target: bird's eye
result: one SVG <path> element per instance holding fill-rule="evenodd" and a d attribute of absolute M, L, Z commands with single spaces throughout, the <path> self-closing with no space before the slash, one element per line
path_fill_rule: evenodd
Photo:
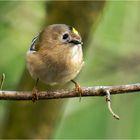
<path fill-rule="evenodd" d="M 66 32 L 63 36 L 63 39 L 66 40 L 69 36 L 68 32 L 67 34 Z"/>

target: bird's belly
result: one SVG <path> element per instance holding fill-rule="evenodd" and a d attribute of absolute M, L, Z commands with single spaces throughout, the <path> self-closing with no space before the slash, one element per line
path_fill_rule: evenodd
<path fill-rule="evenodd" d="M 70 68 L 72 67 L 69 66 L 66 67 L 66 65 L 63 69 L 63 65 L 61 69 L 59 65 L 58 67 L 55 65 L 50 68 L 44 67 L 43 67 L 38 70 L 40 72 L 36 72 L 36 76 L 37 74 L 40 79 L 41 80 L 47 84 L 53 85 L 58 84 L 64 84 L 73 79 L 74 79 L 79 72 L 83 64 L 84 63 L 82 63 L 78 65 L 78 68 L 76 64 L 75 67 Z"/>
<path fill-rule="evenodd" d="M 42 65 L 39 64 L 39 67 L 37 68 L 38 67 L 33 65 L 35 64 L 30 64 L 30 70 L 32 77 L 37 78 L 38 78 L 45 83 L 50 85 L 63 84 L 64 84 L 73 79 L 74 79 L 79 72 L 83 64 L 83 62 L 77 65 L 73 66 L 67 65 L 64 66 L 60 64 L 58 65 L 53 65 L 49 67 L 46 66 L 48 66 L 47 64 L 44 68 L 44 64 Z"/>
<path fill-rule="evenodd" d="M 40 59 L 40 56 L 36 54 L 28 54 L 27 57 L 27 66 L 31 75 L 36 79 L 37 78 L 38 78 L 45 83 L 51 85 L 60 84 L 64 84 L 71 80 L 75 78 L 76 76 L 80 71 L 84 63 L 82 57 L 82 52 L 80 49 L 80 53 L 76 53 L 75 49 L 74 51 L 73 49 L 72 57 L 64 59 L 64 61 L 59 61 L 63 59 L 58 59 L 54 61 L 53 59 L 44 59 L 47 61 L 42 61 L 42 59 Z"/>

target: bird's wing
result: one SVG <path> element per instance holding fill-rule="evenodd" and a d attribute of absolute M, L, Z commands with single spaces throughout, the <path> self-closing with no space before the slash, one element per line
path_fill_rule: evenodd
<path fill-rule="evenodd" d="M 38 51 L 38 47 L 37 46 L 39 39 L 39 37 L 40 33 L 39 33 L 33 38 L 32 43 L 30 47 L 30 51 Z"/>

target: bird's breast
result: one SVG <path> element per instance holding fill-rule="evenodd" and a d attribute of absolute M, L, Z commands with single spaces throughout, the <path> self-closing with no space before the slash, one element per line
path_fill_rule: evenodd
<path fill-rule="evenodd" d="M 29 58 L 30 58 L 28 62 L 28 68 L 30 72 L 33 77 L 38 78 L 47 84 L 52 84 L 50 85 L 57 84 L 62 84 L 66 83 L 71 80 L 74 79 L 81 69 L 83 65 L 83 57 L 82 50 L 81 46 L 77 45 L 69 49 L 69 51 L 61 51 L 61 53 L 57 55 L 53 54 L 54 55 L 46 54 L 43 58 L 37 53 L 31 53 L 26 56 Z M 33 58 L 35 59 L 32 59 Z"/>

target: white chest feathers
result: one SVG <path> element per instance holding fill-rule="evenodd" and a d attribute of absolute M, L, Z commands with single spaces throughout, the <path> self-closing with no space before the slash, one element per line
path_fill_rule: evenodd
<path fill-rule="evenodd" d="M 83 58 L 82 49 L 81 45 L 75 45 L 72 49 L 72 56 L 71 61 L 78 63 L 80 63 L 81 62 Z"/>

